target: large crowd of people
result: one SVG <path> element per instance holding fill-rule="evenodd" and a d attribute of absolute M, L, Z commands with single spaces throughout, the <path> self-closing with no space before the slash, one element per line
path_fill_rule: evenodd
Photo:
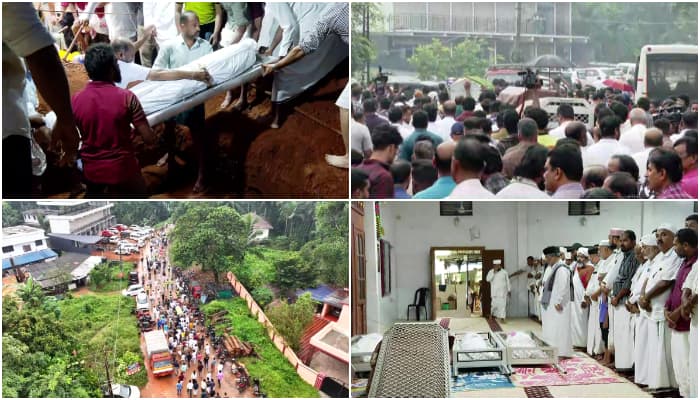
<path fill-rule="evenodd" d="M 193 71 L 180 69 L 223 47 L 237 45 L 245 36 L 255 41 L 256 53 L 265 58 L 260 70 L 263 76 L 274 73 L 272 90 L 273 118 L 270 128 L 278 128 L 283 120 L 282 106 L 314 85 L 348 57 L 349 8 L 347 3 L 227 3 L 197 2 L 183 3 L 157 1 L 99 3 L 95 2 L 41 3 L 3 3 L 4 84 L 3 89 L 3 197 L 36 197 L 38 190 L 32 186 L 32 175 L 40 176 L 47 165 L 79 169 L 79 182 L 88 197 L 143 197 L 153 192 L 142 175 L 133 140 L 138 136 L 148 146 L 162 149 L 157 165 L 179 170 L 187 161 L 181 153 L 173 134 L 160 139 L 149 124 L 139 99 L 128 89 L 142 81 L 193 80 L 213 84 L 207 69 Z M 169 122 L 187 126 L 196 151 L 197 179 L 192 192 L 204 192 L 211 185 L 212 157 L 216 144 L 216 134 L 206 131 L 204 103 L 182 112 Z M 86 87 L 71 98 L 66 75 L 58 51 L 77 62 L 82 62 L 90 80 Z M 236 102 L 230 91 L 220 107 L 242 110 L 249 106 L 245 84 Z M 335 167 L 348 168 L 349 155 L 327 155 L 326 161 Z M 349 85 L 336 103 L 346 121 L 349 107 Z M 51 118 L 38 113 L 38 92 L 53 112 Z M 342 135 L 347 148 L 349 133 L 341 123 Z"/>
<path fill-rule="evenodd" d="M 681 396 L 697 398 L 698 317 L 697 312 L 697 213 L 686 217 L 684 228 L 678 229 L 671 223 L 663 223 L 651 232 L 641 234 L 639 239 L 634 231 L 612 228 L 607 238 L 589 247 L 577 243 L 569 247 L 550 246 L 544 249 L 541 258 L 528 257 L 528 286 L 529 310 L 542 321 L 542 334 L 545 341 L 557 347 L 561 357 L 572 357 L 575 348 L 594 356 L 602 356 L 602 362 L 618 370 L 634 374 L 634 381 L 652 391 L 664 388 L 678 388 Z M 500 291 L 510 290 L 510 285 L 499 285 Z M 505 298 L 507 293 L 491 293 Z"/>
<path fill-rule="evenodd" d="M 176 381 L 174 389 L 179 397 L 183 392 L 189 397 L 228 397 L 228 393 L 221 391 L 232 386 L 223 380 L 232 378 L 224 368 L 228 362 L 214 343 L 211 330 L 199 308 L 200 298 L 194 295 L 190 286 L 193 276 L 192 271 L 184 271 L 168 262 L 168 241 L 166 231 L 160 231 L 150 242 L 141 259 L 139 276 L 149 300 L 151 318 L 154 322 L 154 328 L 164 332 L 168 341 L 172 364 L 175 371 Z"/>
<path fill-rule="evenodd" d="M 659 101 L 639 98 L 635 104 L 627 94 L 610 88 L 577 92 L 593 109 L 593 122 L 589 127 L 578 119 L 571 104 L 562 101 L 553 117 L 536 102 L 525 107 L 515 107 L 499 94 L 505 87 L 497 83 L 493 90 L 482 89 L 477 99 L 469 96 L 470 85 L 466 87 L 467 95 L 452 100 L 446 90 L 426 93 L 417 88 L 412 92 L 387 85 L 378 90 L 374 83 L 367 88 L 355 83 L 351 88 L 353 117 L 351 122 L 352 174 L 352 197 L 438 199 L 548 199 L 651 198 L 660 199 L 697 198 L 697 102 L 684 95 Z"/>

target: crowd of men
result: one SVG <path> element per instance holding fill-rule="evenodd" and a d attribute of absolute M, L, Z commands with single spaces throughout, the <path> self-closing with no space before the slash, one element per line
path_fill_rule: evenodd
<path fill-rule="evenodd" d="M 412 94 L 389 90 L 373 91 L 356 84 L 351 88 L 353 113 L 351 124 L 352 174 L 351 190 L 354 198 L 478 199 L 497 198 L 509 199 L 652 198 L 660 199 L 697 198 L 697 102 L 683 95 L 658 102 L 641 97 L 634 105 L 629 96 L 609 88 L 591 92 L 586 100 L 594 110 L 594 123 L 591 128 L 577 120 L 572 105 L 562 102 L 556 112 L 556 127 L 551 128 L 550 116 L 544 109 L 531 105 L 519 111 L 499 95 L 504 85 L 495 85 L 495 90 L 482 90 L 477 100 L 469 96 L 451 99 L 447 91 L 425 93 L 416 89 Z"/>
<path fill-rule="evenodd" d="M 221 358 L 217 359 L 217 350 L 214 345 L 204 318 L 199 309 L 199 298 L 194 297 L 188 285 L 192 278 L 192 272 L 186 272 L 168 263 L 168 241 L 165 231 L 161 231 L 151 241 L 141 260 L 140 277 L 149 300 L 152 318 L 155 322 L 155 328 L 164 332 L 167 338 L 177 381 L 174 386 L 179 398 L 183 391 L 190 397 L 228 397 L 228 393 L 221 393 L 223 383 L 227 388 L 223 378 L 230 376 L 224 370 L 225 359 Z"/>
<path fill-rule="evenodd" d="M 36 143 L 45 143 L 51 165 L 73 168 L 78 166 L 87 197 L 143 197 L 151 191 L 143 178 L 132 140 L 139 135 L 148 146 L 164 146 L 166 155 L 157 165 L 168 164 L 172 169 L 185 163 L 173 138 L 159 140 L 147 120 L 138 98 L 127 88 L 143 80 L 175 80 L 188 79 L 211 83 L 211 78 L 205 69 L 198 71 L 176 70 L 224 46 L 236 45 L 246 34 L 257 42 L 257 50 L 266 60 L 262 67 L 263 76 L 275 73 L 272 94 L 274 108 L 273 129 L 281 124 L 280 105 L 299 95 L 322 78 L 348 54 L 339 46 L 328 50 L 328 44 L 337 37 L 340 43 L 348 45 L 348 3 L 223 3 L 199 2 L 181 3 L 157 1 L 151 2 L 75 3 L 3 3 L 3 110 L 3 197 L 32 197 L 32 174 L 39 175 L 44 172 L 31 169 L 44 161 L 37 154 Z M 189 127 L 197 154 L 197 179 L 192 191 L 201 192 L 208 189 L 216 134 L 204 129 L 205 111 L 203 104 L 180 113 L 172 122 Z M 67 47 L 85 52 L 82 60 L 90 80 L 86 87 L 71 98 L 65 72 L 57 52 L 60 42 Z M 55 123 L 37 113 L 38 99 L 28 106 L 28 100 L 33 92 L 39 92 L 55 115 Z M 237 102 L 233 103 L 230 92 L 221 106 L 241 110 L 248 106 L 245 86 Z M 332 165 L 347 168 L 349 155 L 340 156 L 327 155 L 327 161 Z M 336 103 L 346 117 L 349 106 L 349 86 Z M 346 147 L 349 133 L 343 130 Z M 261 39 L 261 29 L 268 33 Z"/>
<path fill-rule="evenodd" d="M 664 388 L 678 388 L 681 396 L 697 398 L 698 327 L 697 300 L 698 285 L 697 276 L 697 213 L 686 217 L 684 229 L 677 229 L 672 224 L 664 223 L 638 239 L 635 231 L 611 228 L 608 237 L 593 246 L 585 247 L 577 243 L 569 247 L 550 246 L 544 249 L 542 259 L 528 258 L 529 310 L 542 321 L 542 334 L 545 341 L 557 347 L 560 357 L 571 357 L 575 348 L 594 356 L 603 355 L 602 362 L 618 370 L 634 374 L 634 382 L 652 391 Z"/>

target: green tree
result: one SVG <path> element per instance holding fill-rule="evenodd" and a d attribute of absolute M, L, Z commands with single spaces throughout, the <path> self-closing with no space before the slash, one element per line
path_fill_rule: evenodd
<path fill-rule="evenodd" d="M 306 328 L 313 320 L 316 305 L 309 293 L 305 293 L 297 299 L 296 303 L 290 304 L 285 300 L 278 304 L 269 306 L 266 311 L 266 314 L 282 337 L 284 337 L 286 342 L 294 351 L 298 351 L 300 347 L 300 342 Z"/>
<path fill-rule="evenodd" d="M 272 302 L 273 298 L 273 293 L 270 288 L 265 286 L 263 287 L 258 287 L 253 290 L 251 294 L 260 307 L 265 308 Z"/>
<path fill-rule="evenodd" d="M 11 202 L 2 202 L 2 226 L 7 227 L 19 225 L 23 223 L 23 219 L 21 214 L 19 210 L 14 207 Z"/>
<path fill-rule="evenodd" d="M 316 226 L 315 239 L 304 245 L 300 252 L 304 263 L 315 266 L 318 271 L 320 281 L 341 287 L 346 287 L 348 283 L 348 212 L 347 203 L 339 202 L 318 202 L 316 206 L 315 214 L 316 220 Z"/>
<path fill-rule="evenodd" d="M 94 268 L 89 274 L 90 279 L 91 283 L 95 285 L 96 288 L 101 288 L 110 281 L 112 272 L 107 264 L 101 263 Z"/>
<path fill-rule="evenodd" d="M 431 79 L 442 80 L 448 77 L 459 77 L 470 75 L 483 76 L 491 62 L 488 54 L 490 50 L 484 41 L 477 39 L 466 39 L 450 48 L 442 43 L 439 39 L 434 38 L 430 44 L 418 46 L 415 50 L 413 56 L 408 59 L 409 64 L 416 68 L 419 79 Z"/>
<path fill-rule="evenodd" d="M 589 36 L 588 46 L 593 50 L 593 61 L 614 62 L 634 62 L 639 54 L 641 47 L 646 44 L 671 44 L 676 43 L 697 44 L 697 12 L 697 3 L 619 3 L 611 2 L 609 3 L 572 3 L 572 28 L 574 35 Z"/>
<path fill-rule="evenodd" d="M 370 38 L 364 37 L 363 32 L 364 21 L 368 16 L 370 27 L 370 32 L 376 32 L 382 30 L 383 16 L 379 3 L 352 3 L 351 8 L 352 34 L 351 49 L 351 68 L 353 75 L 361 75 L 364 71 L 368 63 L 373 62 L 376 58 L 376 47 Z"/>
<path fill-rule="evenodd" d="M 154 225 L 167 219 L 171 215 L 167 202 L 136 202 L 116 202 L 112 211 L 118 222 L 128 225 L 136 224 L 137 225 Z"/>
<path fill-rule="evenodd" d="M 45 296 L 43 290 L 39 284 L 37 284 L 31 277 L 26 280 L 26 282 L 19 287 L 16 293 L 21 300 L 30 307 L 39 307 L 43 304 L 45 300 Z"/>
<path fill-rule="evenodd" d="M 303 263 L 298 255 L 294 254 L 279 260 L 275 262 L 276 279 L 274 283 L 285 295 L 289 296 L 293 290 L 315 286 L 318 276 L 318 272 L 313 265 L 307 263 Z"/>
<path fill-rule="evenodd" d="M 213 271 L 217 284 L 221 273 L 228 270 L 230 263 L 240 263 L 244 258 L 248 235 L 245 224 L 239 213 L 231 207 L 225 206 L 211 206 L 206 203 L 194 203 L 175 223 L 175 227 L 171 235 L 172 243 L 170 254 L 174 263 L 187 269 L 194 264 L 201 264 L 203 271 Z"/>

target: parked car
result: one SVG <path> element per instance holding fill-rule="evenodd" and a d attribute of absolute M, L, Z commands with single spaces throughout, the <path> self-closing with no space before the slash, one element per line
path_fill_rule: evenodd
<path fill-rule="evenodd" d="M 118 255 L 129 255 L 131 254 L 131 250 L 126 248 L 122 246 L 118 246 L 115 250 L 114 253 Z"/>
<path fill-rule="evenodd" d="M 121 292 L 125 296 L 136 296 L 140 293 L 145 293 L 143 286 L 140 284 L 133 284 L 128 287 Z"/>
<path fill-rule="evenodd" d="M 138 272 L 136 271 L 130 271 L 128 277 L 128 282 L 131 284 L 138 284 L 139 282 Z"/>
<path fill-rule="evenodd" d="M 137 294 L 136 299 L 136 311 L 149 310 L 150 310 L 150 305 L 148 299 L 148 298 L 145 292 L 141 292 Z"/>
<path fill-rule="evenodd" d="M 140 398 L 140 392 L 139 388 L 135 386 L 115 383 L 111 385 L 112 387 L 112 397 L 117 398 L 124 398 L 135 399 Z M 106 386 L 103 389 L 105 397 L 110 397 L 109 392 Z"/>

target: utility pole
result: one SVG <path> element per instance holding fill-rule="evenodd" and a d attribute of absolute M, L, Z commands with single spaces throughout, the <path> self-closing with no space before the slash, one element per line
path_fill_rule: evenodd
<path fill-rule="evenodd" d="M 107 380 L 107 384 L 108 392 L 111 398 L 115 397 L 114 396 L 112 389 L 112 384 L 110 375 L 108 362 L 107 357 L 108 357 L 106 352 L 105 354 L 104 365 L 106 370 Z"/>
<path fill-rule="evenodd" d="M 362 34 L 366 39 L 369 44 L 370 19 L 370 3 L 365 3 L 363 11 L 363 23 Z M 368 58 L 365 62 L 365 81 L 368 85 L 370 81 L 370 63 Z"/>
<path fill-rule="evenodd" d="M 516 31 L 513 51 L 511 53 L 511 62 L 518 63 L 522 61 L 520 45 L 521 33 L 522 8 L 522 3 L 517 1 L 516 6 Z"/>

